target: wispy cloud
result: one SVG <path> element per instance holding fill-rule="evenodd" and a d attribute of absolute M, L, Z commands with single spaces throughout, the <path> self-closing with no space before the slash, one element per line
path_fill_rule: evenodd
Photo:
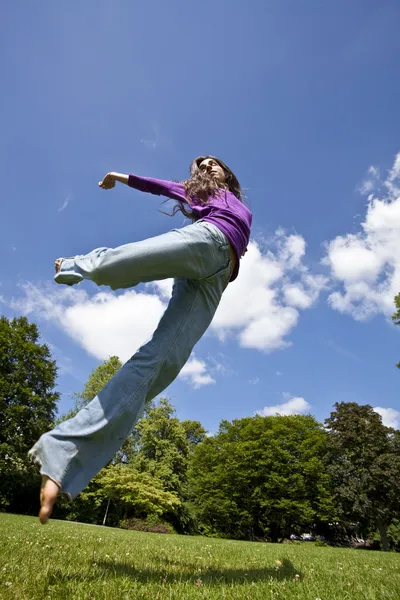
<path fill-rule="evenodd" d="M 61 207 L 57 208 L 58 212 L 60 212 L 64 211 L 67 207 L 69 203 L 70 197 L 69 199 L 69 195 L 64 201 Z"/>
<path fill-rule="evenodd" d="M 362 363 L 364 362 L 358 355 L 338 344 L 332 340 L 328 339 L 329 340 L 325 340 L 326 345 L 339 354 L 345 358 Z"/>
<path fill-rule="evenodd" d="M 231 377 L 238 374 L 232 368 L 229 363 L 229 357 L 225 354 L 221 352 L 217 352 L 217 358 L 210 354 L 207 355 L 207 361 L 213 374 L 216 375 L 216 374 L 221 375 L 227 377 Z"/>
<path fill-rule="evenodd" d="M 155 121 L 152 125 L 152 139 L 148 140 L 144 139 L 142 139 L 139 141 L 147 147 L 147 148 L 154 149 L 158 147 L 159 145 L 159 129 L 158 125 Z"/>
<path fill-rule="evenodd" d="M 251 385 L 255 385 L 259 384 L 260 380 L 259 376 L 258 378 L 257 376 L 256 378 L 248 380 L 248 383 Z"/>
<path fill-rule="evenodd" d="M 380 181 L 380 173 L 378 168 L 374 166 L 370 166 L 368 170 L 367 175 L 358 188 L 358 191 L 363 195 L 369 195 L 375 191 L 379 187 Z"/>

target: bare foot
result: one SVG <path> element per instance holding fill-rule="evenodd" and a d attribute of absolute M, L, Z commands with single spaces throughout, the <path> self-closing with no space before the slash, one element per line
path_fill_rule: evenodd
<path fill-rule="evenodd" d="M 63 259 L 62 258 L 58 258 L 57 260 L 56 258 L 55 265 L 55 271 L 57 274 L 60 269 L 61 265 Z"/>
<path fill-rule="evenodd" d="M 42 478 L 42 483 L 41 487 L 40 498 L 41 506 L 39 514 L 39 519 L 42 524 L 46 524 L 51 515 L 54 505 L 60 490 L 59 486 L 51 479 L 47 476 L 43 475 Z"/>

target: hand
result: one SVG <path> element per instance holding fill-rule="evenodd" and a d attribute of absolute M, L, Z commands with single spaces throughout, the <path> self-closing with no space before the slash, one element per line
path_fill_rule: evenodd
<path fill-rule="evenodd" d="M 116 179 L 114 175 L 114 173 L 109 173 L 102 179 L 104 180 L 100 181 L 98 185 L 103 189 L 110 189 L 114 188 L 116 183 Z"/>

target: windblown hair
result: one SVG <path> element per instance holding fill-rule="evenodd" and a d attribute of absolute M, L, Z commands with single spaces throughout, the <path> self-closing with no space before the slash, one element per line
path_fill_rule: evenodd
<path fill-rule="evenodd" d="M 190 178 L 184 182 L 185 193 L 188 200 L 187 204 L 179 199 L 172 212 L 167 216 L 174 216 L 178 212 L 182 212 L 187 218 L 194 219 L 193 214 L 188 209 L 192 201 L 202 204 L 207 204 L 210 197 L 223 193 L 224 189 L 228 190 L 236 196 L 241 201 L 243 201 L 242 193 L 240 184 L 236 176 L 226 164 L 221 160 L 213 156 L 207 155 L 198 157 L 192 161 L 190 168 Z M 225 184 L 221 184 L 201 170 L 199 165 L 206 159 L 212 159 L 217 162 L 224 171 L 226 179 Z"/>

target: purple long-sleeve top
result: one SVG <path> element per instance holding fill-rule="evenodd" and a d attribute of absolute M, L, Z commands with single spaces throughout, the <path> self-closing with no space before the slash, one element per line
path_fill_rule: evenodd
<path fill-rule="evenodd" d="M 252 221 L 252 213 L 233 193 L 227 190 L 221 190 L 220 194 L 210 197 L 206 204 L 187 199 L 183 183 L 147 178 L 131 174 L 128 181 L 128 185 L 137 190 L 157 195 L 162 195 L 172 199 L 183 201 L 189 206 L 196 220 L 201 219 L 217 226 L 225 235 L 229 241 L 237 257 L 237 264 L 231 278 L 232 282 L 238 275 L 240 259 L 246 251 L 249 240 Z"/>

